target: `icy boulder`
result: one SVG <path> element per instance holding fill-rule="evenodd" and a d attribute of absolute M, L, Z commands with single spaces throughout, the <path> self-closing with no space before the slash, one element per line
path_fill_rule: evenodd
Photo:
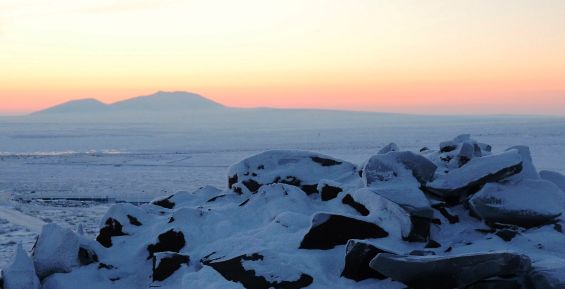
<path fill-rule="evenodd" d="M 446 174 L 440 175 L 435 179 L 426 185 L 426 190 L 450 202 L 458 202 L 464 197 L 478 188 L 489 182 L 495 182 L 516 174 L 521 172 L 523 167 L 522 157 L 518 150 L 513 149 L 503 153 L 489 156 L 475 158 L 470 161 L 464 166 L 450 171 Z"/>
<path fill-rule="evenodd" d="M 472 140 L 469 134 L 463 134 L 454 138 L 453 140 L 441 142 L 439 146 L 439 151 L 433 152 L 428 152 L 430 158 L 440 169 L 447 171 L 461 167 L 465 165 L 474 158 L 483 157 L 491 154 L 492 146 Z"/>
<path fill-rule="evenodd" d="M 557 172 L 544 170 L 539 172 L 540 175 L 542 179 L 549 181 L 553 183 L 559 187 L 564 193 L 565 191 L 565 177 L 564 175 Z"/>
<path fill-rule="evenodd" d="M 228 187 L 239 193 L 255 193 L 262 185 L 276 183 L 281 183 L 293 185 L 299 187 L 305 192 L 309 194 L 318 193 L 317 188 L 320 180 L 325 179 L 337 181 L 347 181 L 357 177 L 357 170 L 356 166 L 350 163 L 317 153 L 301 151 L 272 150 L 252 156 L 232 166 L 228 170 Z"/>
<path fill-rule="evenodd" d="M 519 275 L 525 275 L 531 267 L 530 259 L 524 255 L 505 252 L 490 252 L 488 253 L 479 253 L 451 256 L 405 256 L 383 253 L 379 254 L 371 261 L 370 266 L 379 273 L 390 278 L 401 282 L 412 288 L 429 288 L 440 289 L 463 288 L 476 282 L 498 276 Z"/>
<path fill-rule="evenodd" d="M 508 184 L 490 183 L 484 186 L 483 189 L 473 196 L 470 201 L 471 208 L 475 212 L 484 220 L 489 223 L 498 223 L 509 224 L 529 228 L 554 222 L 556 218 L 560 216 L 565 209 L 565 199 L 562 192 L 557 186 L 550 182 L 542 180 L 537 180 L 525 179 L 518 183 L 514 184 Z"/>
<path fill-rule="evenodd" d="M 429 200 L 420 189 L 421 185 L 431 180 L 437 168 L 431 161 L 420 155 L 410 152 L 392 152 L 385 154 L 372 156 L 363 169 L 363 179 L 365 184 L 374 193 L 382 196 L 399 205 L 409 213 L 414 227 L 411 234 L 408 239 L 415 241 L 427 241 L 429 233 L 429 225 L 433 216 L 433 212 Z"/>
<path fill-rule="evenodd" d="M 405 151 L 403 152 L 391 152 L 384 154 L 379 154 L 370 158 L 363 168 L 363 180 L 366 186 L 380 186 L 384 183 L 398 183 L 403 182 L 414 183 L 415 180 L 419 183 L 425 183 L 431 180 L 437 168 L 433 163 L 426 158 L 412 152 Z"/>
<path fill-rule="evenodd" d="M 72 268 L 79 265 L 79 252 L 80 244 L 78 236 L 71 230 L 63 228 L 56 224 L 51 223 L 43 226 L 41 233 L 34 248 L 33 255 L 34 262 L 37 273 L 40 278 L 44 278 L 55 273 L 66 273 L 72 271 Z"/>
<path fill-rule="evenodd" d="M 2 272 L 3 278 L 3 289 L 40 289 L 40 284 L 33 262 L 26 252 L 23 249 L 21 244 L 18 244 L 15 256 L 11 264 Z"/>

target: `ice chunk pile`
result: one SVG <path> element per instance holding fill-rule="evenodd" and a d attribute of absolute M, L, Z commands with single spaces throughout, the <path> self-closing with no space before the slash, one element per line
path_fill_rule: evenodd
<path fill-rule="evenodd" d="M 424 149 L 419 152 L 402 151 L 395 143 L 385 146 L 361 165 L 312 152 L 300 151 L 268 151 L 245 159 L 229 168 L 226 189 L 204 187 L 194 192 L 180 192 L 140 206 L 116 204 L 103 217 L 96 241 L 52 224 L 45 226 L 30 257 L 20 248 L 13 264 L 3 271 L 4 288 L 84 289 L 95 288 L 248 288 L 256 289 L 289 288 L 565 288 L 565 236 L 562 229 L 565 207 L 564 176 L 556 172 L 536 170 L 528 147 L 518 146 L 497 153 L 489 146 L 464 135 L 440 144 L 437 150 Z"/>

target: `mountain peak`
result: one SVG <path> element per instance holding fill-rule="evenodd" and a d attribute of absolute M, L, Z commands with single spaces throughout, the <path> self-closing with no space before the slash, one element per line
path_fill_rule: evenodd
<path fill-rule="evenodd" d="M 169 92 L 163 91 L 159 91 L 150 95 L 137 97 L 118 102 L 111 105 L 113 108 L 120 109 L 125 109 L 129 111 L 133 110 L 152 111 L 179 111 L 208 109 L 225 107 L 223 105 L 208 99 L 198 94 L 180 91 Z"/>

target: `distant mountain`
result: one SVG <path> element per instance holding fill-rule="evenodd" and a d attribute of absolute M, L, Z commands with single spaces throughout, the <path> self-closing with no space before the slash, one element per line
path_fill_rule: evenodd
<path fill-rule="evenodd" d="M 36 112 L 32 113 L 33 115 L 54 114 L 82 113 L 97 113 L 105 111 L 108 109 L 108 105 L 105 104 L 95 99 L 82 99 L 78 100 L 74 100 L 66 102 L 62 104 L 58 105 Z"/>
<path fill-rule="evenodd" d="M 183 111 L 200 110 L 224 108 L 224 106 L 197 94 L 185 92 L 164 92 L 160 91 L 154 94 L 146 96 L 141 96 L 118 102 L 111 105 L 112 109 L 120 111 L 145 111 L 164 112 Z"/>
<path fill-rule="evenodd" d="M 102 114 L 137 113 L 176 113 L 211 110 L 225 108 L 225 106 L 197 94 L 185 92 L 166 92 L 160 91 L 151 95 L 137 97 L 118 102 L 111 104 L 105 104 L 95 99 L 86 99 L 70 101 L 50 108 L 33 113 L 32 115 L 60 115 L 79 114 L 84 116 L 89 114 L 98 115 Z"/>

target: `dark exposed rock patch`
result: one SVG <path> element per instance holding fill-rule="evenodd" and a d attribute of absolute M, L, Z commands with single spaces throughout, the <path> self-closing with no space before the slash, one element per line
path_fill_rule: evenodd
<path fill-rule="evenodd" d="M 174 252 L 178 253 L 186 244 L 183 232 L 177 232 L 172 229 L 168 231 L 159 235 L 157 243 L 148 245 L 147 249 L 149 253 L 149 257 L 148 259 L 153 257 L 155 253 L 160 252 Z"/>
<path fill-rule="evenodd" d="M 183 265 L 189 265 L 190 261 L 189 256 L 168 252 L 164 252 L 158 253 L 153 257 L 153 273 L 152 275 L 153 281 L 163 281 L 169 277 L 177 271 Z"/>
<path fill-rule="evenodd" d="M 211 267 L 220 274 L 227 280 L 234 282 L 241 283 L 246 289 L 268 289 L 272 288 L 279 289 L 298 289 L 307 287 L 312 284 L 314 280 L 310 275 L 303 273 L 302 272 L 297 280 L 270 281 L 266 278 L 271 276 L 258 276 L 254 270 L 246 270 L 242 263 L 246 261 L 264 262 L 265 257 L 257 252 L 252 254 L 243 255 L 227 260 L 202 260 L 203 264 Z"/>
<path fill-rule="evenodd" d="M 318 213 L 313 217 L 312 226 L 309 231 L 304 237 L 300 246 L 301 249 L 318 249 L 325 250 L 330 249 L 338 245 L 344 245 L 351 239 L 359 239 L 382 238 L 386 237 L 390 234 L 377 225 L 361 220 L 341 215 L 335 215 L 324 213 Z"/>
<path fill-rule="evenodd" d="M 112 246 L 112 237 L 117 236 L 122 236 L 127 235 L 122 231 L 122 227 L 121 223 L 116 220 L 112 218 L 108 218 L 105 223 L 104 227 L 100 229 L 99 234 L 96 239 L 101 245 L 107 248 L 108 248 Z"/>

